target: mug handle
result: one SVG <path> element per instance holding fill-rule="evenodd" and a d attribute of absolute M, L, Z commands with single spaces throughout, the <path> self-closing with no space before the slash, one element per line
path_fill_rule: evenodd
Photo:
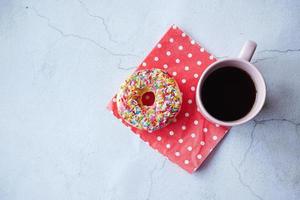
<path fill-rule="evenodd" d="M 256 49 L 257 45 L 254 41 L 249 40 L 245 42 L 240 52 L 238 57 L 242 59 L 250 62 L 253 55 Z"/>

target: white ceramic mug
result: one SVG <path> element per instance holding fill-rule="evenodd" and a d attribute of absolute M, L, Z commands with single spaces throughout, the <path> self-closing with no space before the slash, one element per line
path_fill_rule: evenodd
<path fill-rule="evenodd" d="M 238 57 L 239 58 L 234 58 L 224 59 L 216 62 L 207 67 L 207 68 L 203 73 L 200 78 L 197 86 L 196 95 L 196 102 L 199 109 L 203 116 L 208 120 L 214 123 L 221 125 L 228 126 L 232 126 L 239 125 L 248 121 L 252 119 L 259 113 L 263 106 L 265 102 L 266 96 L 266 85 L 263 77 L 256 67 L 250 63 L 250 61 L 254 53 L 257 46 L 255 42 L 251 41 L 247 41 L 244 45 Z M 222 121 L 217 119 L 210 114 L 205 108 L 201 100 L 201 90 L 204 82 L 209 75 L 214 71 L 223 67 L 227 67 L 230 66 L 235 67 L 241 69 L 249 74 L 253 81 L 256 89 L 256 98 L 254 103 L 250 111 L 243 117 L 237 120 L 233 121 Z"/>

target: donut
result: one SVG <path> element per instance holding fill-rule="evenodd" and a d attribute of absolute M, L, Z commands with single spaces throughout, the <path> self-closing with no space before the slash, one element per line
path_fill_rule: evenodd
<path fill-rule="evenodd" d="M 164 127 L 173 121 L 180 110 L 182 102 L 182 96 L 178 86 L 174 78 L 170 76 L 167 72 L 160 69 L 154 69 L 140 70 L 135 72 L 125 80 L 117 94 L 117 99 L 116 97 L 118 111 L 119 115 L 129 124 L 139 129 L 146 130 L 150 132 L 160 129 Z M 149 92 L 153 93 L 154 97 L 154 101 L 152 105 L 144 105 L 142 98 L 144 94 Z"/>

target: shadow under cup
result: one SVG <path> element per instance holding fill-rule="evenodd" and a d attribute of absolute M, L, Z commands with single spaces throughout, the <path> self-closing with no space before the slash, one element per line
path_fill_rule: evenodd
<path fill-rule="evenodd" d="M 203 116 L 211 122 L 226 126 L 232 126 L 241 124 L 246 122 L 250 120 L 256 116 L 262 108 L 264 104 L 266 96 L 266 88 L 264 80 L 261 74 L 254 65 L 242 59 L 238 58 L 232 59 L 227 59 L 216 62 L 207 68 L 203 73 L 198 83 L 196 95 L 196 101 L 199 108 Z M 219 71 L 225 71 L 224 68 L 237 68 L 237 70 L 232 70 L 242 72 L 240 75 L 241 77 L 244 72 L 244 78 L 248 78 L 252 85 L 254 84 L 255 95 L 254 99 L 251 103 L 249 108 L 245 114 L 239 118 L 232 120 L 227 120 L 221 117 L 216 116 L 213 112 L 207 109 L 207 104 L 202 100 L 206 98 L 203 93 L 203 88 L 207 90 L 207 86 L 203 87 L 212 77 L 215 76 L 216 72 L 220 72 L 218 77 L 222 79 L 223 74 Z M 220 92 L 226 93 L 221 88 L 215 87 L 213 91 L 208 90 L 205 94 Z M 241 99 L 251 98 L 250 90 L 248 95 L 247 92 L 243 91 L 242 90 L 241 95 L 247 96 Z M 217 105 L 214 109 L 218 109 L 218 103 L 223 104 L 222 99 L 218 99 L 214 101 L 214 105 Z M 234 98 L 241 94 L 232 94 L 229 99 Z M 235 109 L 239 109 L 238 104 L 235 108 Z M 230 95 L 230 92 L 223 95 Z M 224 77 L 229 74 L 224 73 Z M 231 107 L 235 105 L 231 105 Z"/>

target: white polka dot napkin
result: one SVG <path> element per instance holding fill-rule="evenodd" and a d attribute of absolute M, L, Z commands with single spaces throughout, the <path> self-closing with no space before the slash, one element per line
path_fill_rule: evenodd
<path fill-rule="evenodd" d="M 194 172 L 203 162 L 228 131 L 229 127 L 222 127 L 217 124 L 213 124 L 208 121 L 202 116 L 197 108 L 195 101 L 196 86 L 200 76 L 208 65 L 216 61 L 213 55 L 209 54 L 203 47 L 198 44 L 190 37 L 176 26 L 174 24 L 167 32 L 142 63 L 138 66 L 136 70 L 156 68 L 162 69 L 166 71 L 175 78 L 183 95 L 183 102 L 180 113 L 178 115 L 175 122 L 159 130 L 150 133 L 146 131 L 139 130 L 131 126 L 121 119 L 121 121 L 143 140 L 153 148 L 190 173 Z M 114 96 L 107 106 L 117 118 L 120 118 Z"/>

